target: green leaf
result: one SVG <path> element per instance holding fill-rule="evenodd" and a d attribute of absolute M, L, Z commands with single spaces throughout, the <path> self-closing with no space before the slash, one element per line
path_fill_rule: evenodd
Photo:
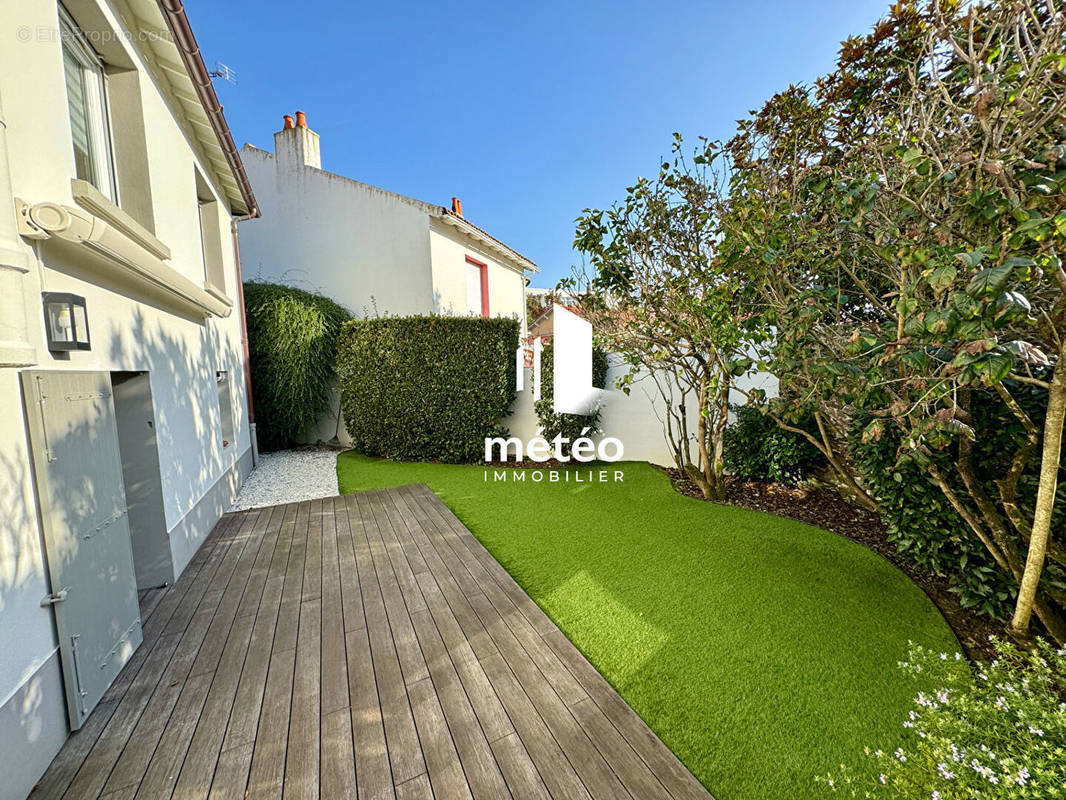
<path fill-rule="evenodd" d="M 987 268 L 978 272 L 969 283 L 968 290 L 977 296 L 985 296 L 998 293 L 1009 278 L 1014 266 L 1005 262 L 1003 265 Z"/>
<path fill-rule="evenodd" d="M 902 157 L 902 160 L 905 165 L 909 167 L 913 166 L 924 157 L 921 150 L 917 148 L 910 148 L 905 151 Z"/>
<path fill-rule="evenodd" d="M 985 257 L 984 252 L 976 251 L 956 253 L 955 257 L 968 267 L 973 268 L 978 268 Z"/>
<path fill-rule="evenodd" d="M 938 292 L 942 291 L 949 287 L 955 281 L 957 274 L 957 270 L 952 264 L 946 264 L 933 270 L 928 279 L 930 286 Z"/>
<path fill-rule="evenodd" d="M 1009 353 L 1004 351 L 987 353 L 976 365 L 982 382 L 989 386 L 993 386 L 1006 378 L 1009 374 L 1013 365 L 1013 359 Z"/>

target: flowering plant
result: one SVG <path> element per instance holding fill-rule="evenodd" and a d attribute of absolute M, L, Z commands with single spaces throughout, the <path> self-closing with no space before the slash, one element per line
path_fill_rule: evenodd
<path fill-rule="evenodd" d="M 892 752 L 866 751 L 875 764 L 871 776 L 847 772 L 818 779 L 832 790 L 853 797 L 871 798 L 886 797 L 921 800 L 1006 799 L 1052 800 L 1066 797 L 1066 648 L 1057 649 L 1042 640 L 1029 652 L 1004 641 L 992 640 L 997 657 L 989 663 L 976 663 L 974 674 L 965 668 L 961 654 L 936 653 L 912 644 L 908 660 L 899 665 L 933 691 L 919 692 L 904 724 L 904 741 Z"/>

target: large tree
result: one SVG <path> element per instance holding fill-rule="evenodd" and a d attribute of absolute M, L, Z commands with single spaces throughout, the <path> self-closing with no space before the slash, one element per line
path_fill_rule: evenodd
<path fill-rule="evenodd" d="M 719 188 L 711 171 L 685 160 L 680 137 L 675 137 L 671 160 L 664 162 L 654 180 L 642 179 L 628 189 L 625 199 L 608 210 L 586 209 L 578 221 L 575 246 L 588 257 L 591 274 L 580 273 L 570 283 L 579 290 L 582 309 L 609 350 L 621 354 L 630 368 L 625 384 L 642 378 L 653 381 L 665 402 L 664 421 L 677 466 L 697 484 L 708 499 L 725 500 L 723 451 L 732 380 L 750 364 L 745 352 L 745 304 L 750 293 L 745 285 L 715 271 L 716 222 L 711 213 Z M 696 430 L 689 430 L 688 418 L 693 403 L 697 413 Z"/>
<path fill-rule="evenodd" d="M 1011 631 L 1023 638 L 1034 612 L 1057 641 L 1066 640 L 1064 551 L 1053 543 L 1052 528 L 1063 524 L 1056 510 L 1066 396 L 1066 279 L 1060 257 L 1066 229 L 1066 19 L 1054 3 L 1021 1 L 959 6 L 956 2 L 900 3 L 868 36 L 845 41 L 838 69 L 810 89 L 794 88 L 773 99 L 729 144 L 730 192 L 717 211 L 724 230 L 720 251 L 727 269 L 760 285 L 760 308 L 777 332 L 764 351 L 785 384 L 782 396 L 813 407 L 827 421 L 826 444 L 843 436 L 843 425 L 857 407 L 875 415 L 865 435 L 878 438 L 892 425 L 904 443 L 898 458 L 919 463 L 998 564 L 1019 586 Z M 989 395 L 1023 432 L 996 459 L 976 463 L 975 403 Z"/>

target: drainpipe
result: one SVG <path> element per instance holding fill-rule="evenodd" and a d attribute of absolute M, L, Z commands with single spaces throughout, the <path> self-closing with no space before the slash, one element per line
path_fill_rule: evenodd
<path fill-rule="evenodd" d="M 27 305 L 23 277 L 29 271 L 31 263 L 19 234 L 10 176 L 6 134 L 6 119 L 0 102 L 0 205 L 6 206 L 0 209 L 0 367 L 16 367 L 29 366 L 37 363 L 36 352 L 29 339 L 27 308 L 40 307 L 39 303 Z"/>
<path fill-rule="evenodd" d="M 244 356 L 244 367 L 246 386 L 246 397 L 249 416 L 249 424 L 253 463 L 253 469 L 258 466 L 259 456 L 252 388 L 249 345 L 247 331 L 247 324 L 238 231 L 238 223 L 250 219 L 257 218 L 259 215 L 257 210 L 251 214 L 231 219 L 231 231 L 233 243 L 237 277 L 237 285 L 241 330 L 241 338 Z"/>

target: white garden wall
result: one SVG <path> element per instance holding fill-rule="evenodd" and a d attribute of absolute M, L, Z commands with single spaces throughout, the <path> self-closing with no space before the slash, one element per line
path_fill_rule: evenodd
<path fill-rule="evenodd" d="M 650 375 L 646 375 L 635 380 L 628 395 L 616 388 L 617 379 L 627 373 L 627 368 L 612 357 L 607 377 L 604 401 L 601 407 L 599 427 L 602 433 L 592 438 L 597 441 L 605 436 L 615 437 L 624 444 L 624 460 L 644 461 L 663 466 L 674 466 L 673 457 L 666 437 L 664 403 Z M 536 435 L 539 423 L 533 408 L 532 389 L 532 369 L 526 369 L 524 383 L 525 391 L 519 393 L 512 408 L 512 414 L 502 422 L 512 435 L 526 441 Z M 745 391 L 754 388 L 764 389 L 769 397 L 776 397 L 778 381 L 773 375 L 759 372 L 746 375 L 738 380 L 739 387 Z M 688 427 L 694 431 L 697 423 L 695 407 L 688 411 Z M 734 391 L 732 401 L 739 404 L 745 402 L 742 394 Z"/>

